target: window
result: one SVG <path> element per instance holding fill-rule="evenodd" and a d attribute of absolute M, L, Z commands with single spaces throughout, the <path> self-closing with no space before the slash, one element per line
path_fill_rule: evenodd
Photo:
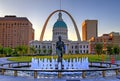
<path fill-rule="evenodd" d="M 88 44 L 87 47 L 88 49 Z"/>
<path fill-rule="evenodd" d="M 85 45 L 82 47 L 85 48 Z"/>
<path fill-rule="evenodd" d="M 73 54 L 73 49 L 72 52 Z"/>
<path fill-rule="evenodd" d="M 80 45 L 80 48 L 82 48 L 82 45 Z"/>
<path fill-rule="evenodd" d="M 73 45 L 72 48 L 73 50 Z"/>
<path fill-rule="evenodd" d="M 25 24 L 28 25 L 28 23 Z"/>
<path fill-rule="evenodd" d="M 82 53 L 82 50 L 80 50 L 80 53 Z"/>
<path fill-rule="evenodd" d="M 36 47 L 37 49 L 37 44 Z"/>
<path fill-rule="evenodd" d="M 3 22 L 3 27 L 5 25 Z"/>
<path fill-rule="evenodd" d="M 44 45 L 42 48 L 46 48 Z"/>
<path fill-rule="evenodd" d="M 88 53 L 88 50 L 86 50 L 86 53 Z"/>
<path fill-rule="evenodd" d="M 85 50 L 82 52 L 85 53 Z"/>
<path fill-rule="evenodd" d="M 77 46 L 75 46 L 75 49 L 77 49 Z"/>
<path fill-rule="evenodd" d="M 13 26 L 13 24 L 10 25 Z"/>

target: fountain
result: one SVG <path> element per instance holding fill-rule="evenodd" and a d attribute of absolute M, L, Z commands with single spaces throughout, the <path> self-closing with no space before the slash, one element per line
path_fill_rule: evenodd
<path fill-rule="evenodd" d="M 57 60 L 53 58 L 52 59 L 42 58 L 43 59 L 32 58 L 31 65 L 30 69 L 31 68 L 32 69 L 36 69 L 51 70 L 57 69 L 61 70 L 60 66 L 61 68 L 61 66 L 60 62 L 59 64 L 57 64 Z M 81 69 L 89 69 L 89 64 L 87 56 L 86 58 L 75 58 L 71 59 L 73 58 L 67 59 L 63 59 L 62 65 L 62 69 L 66 70 L 69 69 L 74 69 L 72 70 L 76 69 L 80 70 Z"/>

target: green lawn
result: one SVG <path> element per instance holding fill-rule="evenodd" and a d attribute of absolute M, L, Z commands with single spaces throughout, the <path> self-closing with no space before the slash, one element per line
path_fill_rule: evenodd
<path fill-rule="evenodd" d="M 93 61 L 91 62 L 96 61 L 97 62 L 98 61 L 102 61 L 103 57 L 105 61 L 106 60 L 110 59 L 109 58 L 108 56 L 104 55 L 98 55 L 100 56 L 96 55 L 84 54 L 71 54 L 73 55 L 67 54 L 69 55 L 64 55 L 63 57 L 64 59 L 77 58 L 88 57 L 89 61 Z M 53 58 L 57 58 L 57 56 L 23 56 L 19 57 L 14 57 L 8 58 L 9 61 L 22 62 L 31 62 L 31 58 L 33 57 L 38 58 L 49 58 L 49 59 Z"/>

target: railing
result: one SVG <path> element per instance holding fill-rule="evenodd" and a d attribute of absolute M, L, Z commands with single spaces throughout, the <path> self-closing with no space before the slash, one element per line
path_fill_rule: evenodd
<path fill-rule="evenodd" d="M 89 69 L 85 69 L 81 70 L 80 68 L 80 70 L 76 69 L 71 69 L 63 70 L 65 69 L 60 70 L 56 69 L 52 70 L 53 69 L 48 70 L 47 68 L 46 70 L 40 69 L 32 69 L 18 68 L 12 68 L 15 67 L 30 66 L 30 63 L 28 62 L 12 62 L 14 63 L 9 63 L 1 64 L 0 68 L 1 70 L 1 74 L 4 75 L 6 70 L 15 71 L 13 72 L 14 74 L 12 75 L 17 76 L 18 76 L 18 71 L 30 71 L 34 72 L 34 78 L 37 78 L 38 74 L 38 72 L 58 72 L 58 76 L 57 74 L 58 78 L 61 78 L 62 76 L 61 72 L 82 72 L 82 78 L 86 78 L 86 72 L 101 71 L 102 72 L 102 76 L 105 77 L 106 75 L 106 71 L 111 71 L 111 70 L 115 71 L 116 75 L 120 74 L 119 73 L 120 68 L 118 64 L 113 64 L 105 62 L 104 63 L 102 62 L 90 62 L 90 64 L 92 67 L 94 63 L 100 65 L 98 66 L 102 67 L 102 65 L 106 65 L 107 68 L 99 68 L 91 69 L 93 68 Z M 113 65 L 117 67 L 112 67 Z"/>
<path fill-rule="evenodd" d="M 25 66 L 30 66 L 30 62 L 12 62 L 8 63 L 0 64 L 0 66 L 4 67 L 6 64 L 8 68 L 18 67 Z M 17 65 L 18 66 L 15 65 L 16 63 Z M 23 64 L 25 65 L 22 65 Z"/>
<path fill-rule="evenodd" d="M 103 67 L 103 65 L 106 65 L 107 68 L 111 68 L 113 65 L 117 67 L 120 66 L 119 64 L 114 64 L 107 62 L 90 62 L 90 65 L 93 66 L 93 63 L 98 64 L 99 67 Z"/>

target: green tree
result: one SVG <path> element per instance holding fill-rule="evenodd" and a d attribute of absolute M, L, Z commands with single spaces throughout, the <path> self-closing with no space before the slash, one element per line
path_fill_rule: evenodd
<path fill-rule="evenodd" d="M 36 47 L 32 46 L 30 48 L 30 53 L 33 54 L 35 53 L 35 48 Z"/>
<path fill-rule="evenodd" d="M 6 54 L 6 56 L 11 56 L 13 50 L 11 49 L 13 48 L 7 47 L 6 47 L 2 50 L 4 50 L 4 54 Z"/>
<path fill-rule="evenodd" d="M 120 53 L 120 49 L 119 46 L 114 46 L 113 49 L 113 53 L 116 55 Z"/>
<path fill-rule="evenodd" d="M 15 51 L 18 53 L 16 54 L 22 55 L 26 54 L 28 51 L 28 47 L 23 45 L 21 46 L 17 46 L 15 49 Z"/>
<path fill-rule="evenodd" d="M 120 53 L 120 46 L 119 48 L 119 55 Z"/>
<path fill-rule="evenodd" d="M 41 49 L 38 49 L 39 54 L 41 54 Z"/>
<path fill-rule="evenodd" d="M 3 52 L 3 48 L 0 44 L 0 54 L 4 53 Z"/>
<path fill-rule="evenodd" d="M 109 45 L 105 48 L 107 48 L 107 54 L 112 55 L 113 53 L 113 46 L 111 45 Z"/>
<path fill-rule="evenodd" d="M 20 56 L 17 54 L 17 50 L 13 49 L 12 48 L 12 52 L 11 56 Z"/>
<path fill-rule="evenodd" d="M 52 49 L 49 49 L 48 52 L 51 56 L 52 53 Z"/>
<path fill-rule="evenodd" d="M 15 49 L 15 50 L 19 56 L 20 55 L 22 54 L 22 48 L 19 46 L 18 45 Z"/>
<path fill-rule="evenodd" d="M 45 49 L 43 49 L 43 53 L 46 54 L 47 50 Z"/>
<path fill-rule="evenodd" d="M 22 47 L 23 51 L 22 50 L 23 55 L 28 53 L 28 47 L 24 45 L 20 46 Z"/>
<path fill-rule="evenodd" d="M 103 45 L 99 43 L 95 44 L 95 51 L 98 55 L 102 54 L 103 49 Z"/>

